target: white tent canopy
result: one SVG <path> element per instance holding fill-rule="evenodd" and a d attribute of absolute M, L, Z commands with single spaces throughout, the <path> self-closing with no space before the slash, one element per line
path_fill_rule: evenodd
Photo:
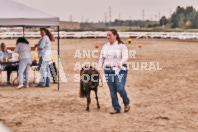
<path fill-rule="evenodd" d="M 26 6 L 22 4 L 9 0 L 0 0 L 0 26 L 59 26 L 59 18 L 48 14 L 34 9 Z"/>
<path fill-rule="evenodd" d="M 26 6 L 22 4 L 9 0 L 0 0 L 0 27 L 13 27 L 22 26 L 23 28 L 23 35 L 24 33 L 24 27 L 35 26 L 35 27 L 42 26 L 57 26 L 58 30 L 58 49 L 57 47 L 58 53 L 58 57 L 60 57 L 59 51 L 59 18 L 48 14 L 34 9 Z M 59 69 L 59 60 L 58 62 L 58 71 Z M 59 80 L 58 82 L 58 91 L 59 89 Z M 58 75 L 58 81 L 59 79 L 59 73 Z"/>

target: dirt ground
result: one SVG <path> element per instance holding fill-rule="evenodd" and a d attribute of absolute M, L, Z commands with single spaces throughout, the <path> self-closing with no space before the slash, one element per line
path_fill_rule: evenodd
<path fill-rule="evenodd" d="M 61 59 L 61 63 L 66 76 L 67 82 L 60 82 L 60 91 L 57 91 L 57 84 L 53 84 L 48 88 L 35 88 L 36 84 L 31 83 L 29 88 L 24 88 L 20 90 L 15 89 L 16 85 L 12 86 L 0 85 L 0 122 L 9 128 L 14 132 L 65 132 L 69 131 L 73 132 L 77 131 L 82 132 L 88 131 L 92 132 L 96 131 L 103 132 L 120 132 L 118 131 L 128 132 L 197 132 L 198 128 L 198 68 L 198 41 L 171 40 L 151 39 L 133 39 L 132 44 L 127 44 L 126 39 L 123 39 L 129 50 L 136 50 L 135 58 L 131 58 L 127 61 L 136 63 L 147 62 L 154 62 L 157 68 L 157 62 L 159 62 L 159 66 L 163 70 L 134 70 L 130 64 L 127 80 L 126 88 L 130 102 L 131 109 L 128 113 L 124 113 L 122 100 L 119 95 L 120 106 L 122 106 L 121 113 L 116 115 L 110 115 L 109 113 L 112 109 L 110 94 L 109 89 L 106 83 L 98 89 L 99 102 L 101 107 L 98 111 L 93 91 L 91 94 L 90 112 L 86 112 L 86 98 L 79 98 L 79 82 L 74 81 L 75 79 L 74 75 L 79 74 L 79 70 L 74 69 L 76 62 L 98 62 L 98 58 L 74 58 L 76 50 L 90 50 L 96 50 L 95 44 L 99 45 L 99 52 L 103 44 L 108 41 L 105 39 L 60 39 Z M 0 40 L 0 42 L 5 42 L 8 46 L 15 45 L 16 40 Z M 35 39 L 29 39 L 32 46 L 39 41 Z M 53 42 L 52 50 L 57 48 L 57 42 Z M 33 78 L 33 72 L 30 70 L 31 81 Z M 138 44 L 142 44 L 142 48 L 138 48 Z M 6 72 L 3 78 L 5 81 Z M 99 53 L 94 54 L 99 56 Z"/>

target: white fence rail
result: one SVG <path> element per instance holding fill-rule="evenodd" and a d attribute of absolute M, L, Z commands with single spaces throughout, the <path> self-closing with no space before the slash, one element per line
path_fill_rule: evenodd
<path fill-rule="evenodd" d="M 120 37 L 125 38 L 130 38 L 128 37 L 135 38 L 155 38 L 172 39 L 198 39 L 198 33 L 188 32 L 119 32 Z M 60 38 L 105 38 L 106 36 L 106 32 L 99 31 L 91 32 L 93 31 L 77 32 L 70 32 L 60 31 Z M 23 36 L 22 32 L 1 32 L 0 34 L 0 38 L 2 39 L 6 38 L 10 38 L 11 39 L 21 37 Z M 40 38 L 40 32 L 25 32 L 25 37 L 28 38 Z M 52 32 L 55 37 L 57 37 L 57 32 Z"/>

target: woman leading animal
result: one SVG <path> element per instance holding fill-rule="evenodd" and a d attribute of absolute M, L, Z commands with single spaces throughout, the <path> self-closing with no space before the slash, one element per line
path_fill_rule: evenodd
<path fill-rule="evenodd" d="M 107 37 L 108 43 L 105 44 L 102 48 L 99 61 L 97 70 L 98 70 L 99 74 L 101 70 L 104 65 L 104 71 L 108 86 L 110 90 L 110 93 L 112 101 L 112 105 L 114 109 L 110 114 L 117 114 L 121 112 L 121 108 L 118 101 L 117 93 L 119 93 L 123 100 L 124 106 L 124 112 L 128 112 L 130 108 L 130 104 L 129 106 L 130 101 L 127 95 L 127 93 L 125 89 L 125 86 L 127 77 L 127 73 L 128 71 L 127 66 L 125 63 L 128 59 L 128 51 L 127 47 L 121 40 L 119 36 L 119 35 L 115 29 L 109 29 L 107 33 Z"/>

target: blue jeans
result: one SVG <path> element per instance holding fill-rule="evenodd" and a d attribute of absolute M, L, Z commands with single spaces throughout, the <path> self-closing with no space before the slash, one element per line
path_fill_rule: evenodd
<path fill-rule="evenodd" d="M 26 80 L 25 84 L 26 86 L 29 85 L 29 68 L 32 62 L 32 59 L 31 58 L 27 58 L 25 59 L 20 59 L 18 71 L 19 79 L 19 85 L 23 84 L 23 74 L 25 74 L 25 80 Z"/>
<path fill-rule="evenodd" d="M 51 82 L 50 81 L 51 78 L 49 66 L 49 61 L 43 61 L 42 57 L 40 57 L 39 60 L 39 64 L 41 76 L 41 79 L 39 85 L 42 86 L 50 86 Z"/>
<path fill-rule="evenodd" d="M 107 83 L 109 87 L 112 101 L 112 104 L 114 108 L 116 111 L 120 111 L 121 108 L 118 102 L 117 92 L 119 93 L 123 100 L 124 105 L 128 105 L 130 101 L 128 97 L 127 96 L 126 90 L 125 89 L 125 85 L 127 77 L 127 74 L 128 70 L 124 71 L 126 70 L 121 70 L 118 75 L 115 75 L 115 71 L 113 69 L 107 68 L 109 69 L 105 69 L 105 75 Z"/>

